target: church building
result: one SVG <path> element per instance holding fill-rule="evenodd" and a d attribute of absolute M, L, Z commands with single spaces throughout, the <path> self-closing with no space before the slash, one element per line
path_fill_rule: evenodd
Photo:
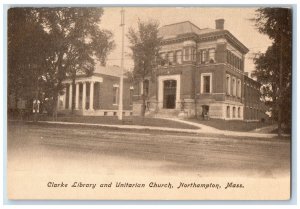
<path fill-rule="evenodd" d="M 183 117 L 207 116 L 214 118 L 229 120 L 261 120 L 265 115 L 265 108 L 259 97 L 261 84 L 248 77 L 245 71 L 245 56 L 250 50 L 233 35 L 228 30 L 224 29 L 224 19 L 217 19 L 215 29 L 211 29 L 207 28 L 201 29 L 192 23 L 188 21 L 167 25 L 160 28 L 159 34 L 163 39 L 160 54 L 162 61 L 159 65 L 155 79 L 150 78 L 137 84 L 134 88 L 133 96 L 134 100 L 133 105 L 133 114 L 136 115 L 140 114 L 142 101 L 141 98 L 146 96 L 146 115 L 153 115 Z"/>

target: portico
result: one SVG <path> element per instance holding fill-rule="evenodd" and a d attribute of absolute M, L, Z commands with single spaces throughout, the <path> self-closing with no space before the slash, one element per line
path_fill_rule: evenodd
<path fill-rule="evenodd" d="M 99 95 L 98 91 L 100 90 L 100 83 L 104 82 L 103 81 L 103 78 L 98 76 L 93 76 L 89 77 L 85 77 L 76 79 L 75 84 L 76 85 L 72 85 L 72 80 L 70 79 L 65 80 L 63 83 L 65 86 L 64 92 L 66 92 L 62 95 L 58 96 L 58 109 L 61 110 L 72 110 L 72 105 L 74 105 L 74 109 L 76 110 L 89 111 L 94 111 L 94 110 L 99 108 Z M 96 86 L 96 90 L 95 92 L 95 88 Z"/>

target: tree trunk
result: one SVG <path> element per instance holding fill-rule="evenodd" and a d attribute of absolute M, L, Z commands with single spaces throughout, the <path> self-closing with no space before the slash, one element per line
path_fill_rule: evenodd
<path fill-rule="evenodd" d="M 280 39 L 281 37 L 280 44 L 280 58 L 279 75 L 279 90 L 278 107 L 278 136 L 280 137 L 282 134 L 282 126 L 281 128 L 282 122 L 282 89 L 282 83 L 283 77 L 282 73 L 283 69 L 283 33 L 281 30 Z"/>
<path fill-rule="evenodd" d="M 16 116 L 17 118 L 18 108 L 17 104 L 18 102 L 18 93 L 16 89 L 14 96 L 14 105 L 12 113 L 13 111 L 13 118 L 15 119 Z"/>
<path fill-rule="evenodd" d="M 58 101 L 59 103 L 58 98 L 58 93 L 55 93 L 53 99 L 53 105 L 52 109 L 53 113 L 52 112 L 53 117 L 53 121 L 57 121 L 57 111 Z"/>
<path fill-rule="evenodd" d="M 146 102 L 145 97 L 146 96 L 142 95 L 142 102 L 141 115 L 143 118 L 145 116 L 146 106 Z"/>

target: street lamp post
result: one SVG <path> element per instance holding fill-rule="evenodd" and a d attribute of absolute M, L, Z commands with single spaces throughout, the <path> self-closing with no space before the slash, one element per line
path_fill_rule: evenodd
<path fill-rule="evenodd" d="M 122 28 L 122 40 L 121 57 L 121 67 L 120 84 L 119 101 L 119 110 L 118 119 L 121 120 L 123 119 L 123 80 L 124 62 L 124 36 L 125 18 L 125 11 L 122 7 L 121 14 L 121 25 L 120 25 Z"/>

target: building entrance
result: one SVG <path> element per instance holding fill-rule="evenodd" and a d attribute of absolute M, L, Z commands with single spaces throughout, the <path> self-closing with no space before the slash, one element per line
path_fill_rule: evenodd
<path fill-rule="evenodd" d="M 176 106 L 176 90 L 177 84 L 176 80 L 166 80 L 165 82 L 164 80 L 163 101 L 163 108 L 168 109 L 174 109 Z"/>

